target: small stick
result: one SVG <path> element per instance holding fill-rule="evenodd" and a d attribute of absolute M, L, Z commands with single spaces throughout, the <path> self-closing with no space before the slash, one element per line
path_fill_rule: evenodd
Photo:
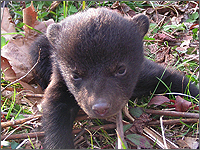
<path fill-rule="evenodd" d="M 34 118 L 38 118 L 38 120 L 41 116 L 42 118 L 42 115 L 38 115 L 31 117 L 17 120 L 16 120 L 4 122 L 1 122 L 1 128 L 4 128 L 9 126 L 13 126 L 19 124 L 23 124 L 25 122 L 30 120 Z"/>
<path fill-rule="evenodd" d="M 35 133 L 30 133 L 16 134 L 11 135 L 5 140 L 18 139 L 25 139 L 29 137 L 31 138 L 40 137 L 44 137 L 44 132 L 33 132 Z M 1 138 L 1 140 L 4 140 L 5 139 L 7 135 L 2 135 Z"/>
<path fill-rule="evenodd" d="M 35 133 L 30 133 L 16 134 L 8 136 L 9 135 L 3 135 L 1 136 L 1 140 L 4 140 L 6 137 L 6 140 L 17 139 L 24 139 L 29 137 L 31 138 L 40 137 L 44 137 L 45 133 L 44 135 L 44 132 L 33 132 Z M 105 125 L 92 127 L 88 129 L 91 130 L 98 130 L 100 128 L 104 128 L 106 130 L 112 129 L 116 128 L 116 124 L 107 124 Z M 77 134 L 83 130 L 84 129 L 75 129 L 71 132 L 74 134 Z M 86 132 L 85 130 L 84 132 Z"/>
<path fill-rule="evenodd" d="M 160 110 L 146 109 L 145 108 L 145 112 L 153 114 L 161 115 L 172 116 L 182 117 L 195 118 L 199 118 L 199 114 L 198 113 L 194 113 L 182 112 L 172 111 Z"/>
<path fill-rule="evenodd" d="M 194 123 L 198 122 L 199 119 L 195 119 L 197 118 L 193 119 L 177 119 L 163 120 L 163 125 L 170 125 L 177 124 L 181 124 L 180 120 L 181 121 L 185 123 Z M 150 126 L 153 125 L 159 125 L 160 123 L 160 121 L 158 120 L 154 120 L 156 121 L 151 121 L 146 124 Z"/>
<path fill-rule="evenodd" d="M 36 94 L 26 93 L 21 95 L 32 98 L 43 98 L 44 94 Z"/>
<path fill-rule="evenodd" d="M 123 149 L 122 142 L 125 144 L 124 135 L 123 128 L 122 117 L 122 113 L 120 110 L 116 116 L 116 122 L 117 130 L 118 144 L 118 149 Z"/>
<path fill-rule="evenodd" d="M 162 136 L 164 144 L 164 149 L 168 149 L 167 142 L 166 144 L 165 134 L 163 133 L 165 133 L 162 120 L 163 116 L 164 115 L 160 116 L 160 123 L 162 134 Z"/>

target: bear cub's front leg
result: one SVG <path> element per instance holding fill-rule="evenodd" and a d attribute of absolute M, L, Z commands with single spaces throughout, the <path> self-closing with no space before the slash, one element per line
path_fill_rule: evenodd
<path fill-rule="evenodd" d="M 44 143 L 43 145 L 45 149 L 57 149 L 70 148 L 74 148 L 73 140 L 72 135 L 72 130 L 73 122 L 77 113 L 79 109 L 79 108 L 73 96 L 69 93 L 64 81 L 63 81 L 61 76 L 55 72 L 53 74 L 53 79 L 45 91 L 45 95 L 44 100 L 42 104 L 43 108 L 43 125 L 45 134 L 45 138 Z"/>

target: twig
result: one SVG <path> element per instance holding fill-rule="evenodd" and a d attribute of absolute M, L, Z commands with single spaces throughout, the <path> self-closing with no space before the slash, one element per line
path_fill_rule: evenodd
<path fill-rule="evenodd" d="M 85 137 L 81 136 L 80 137 L 78 140 L 74 141 L 74 145 L 76 145 L 84 140 L 84 138 Z"/>
<path fill-rule="evenodd" d="M 44 94 L 36 94 L 26 93 L 21 95 L 32 98 L 43 98 Z"/>
<path fill-rule="evenodd" d="M 122 113 L 120 110 L 116 116 L 116 122 L 117 130 L 118 144 L 118 149 L 123 149 L 122 142 L 125 144 L 124 135 L 123 128 L 122 117 Z"/>
<path fill-rule="evenodd" d="M 34 118 L 38 118 L 38 119 L 43 115 L 38 115 L 31 117 L 17 120 L 16 120 L 4 122 L 1 122 L 1 128 L 4 128 L 9 126 L 13 126 L 19 124 L 21 124 Z"/>
<path fill-rule="evenodd" d="M 158 42 L 163 43 L 165 41 L 161 40 L 142 40 L 145 42 Z"/>
<path fill-rule="evenodd" d="M 146 127 L 142 130 L 144 131 L 143 134 L 150 139 L 155 143 L 162 149 L 165 149 L 165 146 L 163 145 L 163 141 L 162 137 L 161 139 L 162 135 L 160 135 L 157 131 L 150 127 L 151 128 Z M 179 147 L 175 144 L 170 141 L 171 140 L 166 139 L 167 144 L 170 149 L 179 149 Z"/>
<path fill-rule="evenodd" d="M 161 115 L 172 116 L 182 117 L 195 118 L 199 118 L 199 114 L 198 113 L 194 113 L 182 112 L 172 111 L 160 110 L 146 109 L 145 108 L 145 112 L 153 114 Z"/>
<path fill-rule="evenodd" d="M 1 140 L 4 140 L 6 138 L 7 140 L 16 139 L 24 139 L 29 137 L 31 138 L 40 137 L 44 137 L 44 132 L 36 132 L 32 133 L 28 133 L 18 134 L 10 135 L 8 138 L 7 135 L 3 135 L 1 136 Z M 100 128 L 105 128 L 103 129 L 108 130 L 116 128 L 116 124 L 107 124 L 105 125 L 92 127 L 88 128 L 91 130 L 95 130 L 94 131 L 99 129 Z M 74 134 L 77 134 L 83 130 L 84 129 L 75 129 L 71 132 Z M 86 132 L 85 130 L 84 132 Z"/>
<path fill-rule="evenodd" d="M 161 137 L 156 135 L 157 134 L 148 128 L 146 127 L 142 130 L 144 131 L 143 134 L 144 135 L 149 138 L 149 139 L 155 143 L 162 149 L 164 149 L 164 144 L 163 146 L 162 138 Z"/>
<path fill-rule="evenodd" d="M 16 148 L 17 149 L 21 148 L 21 147 L 29 141 L 29 139 L 25 139 L 24 141 L 19 144 Z"/>
<path fill-rule="evenodd" d="M 4 128 L 9 126 L 13 126 L 19 124 L 21 124 L 25 122 L 34 118 L 38 118 L 38 119 L 42 117 L 42 115 L 35 115 L 37 116 L 29 115 L 24 116 L 28 118 L 21 119 L 14 121 L 16 120 L 13 121 L 1 122 L 1 128 Z M 78 115 L 75 120 L 79 121 L 84 120 L 86 120 L 91 119 L 86 115 Z M 1 112 L 1 114 L 6 115 L 7 115 L 7 112 Z M 13 116 L 15 115 L 10 114 Z M 23 116 L 25 115 L 24 113 Z"/>
<path fill-rule="evenodd" d="M 165 137 L 163 124 L 162 119 L 163 115 L 161 116 L 160 117 L 160 123 L 162 135 L 163 140 L 164 144 L 164 149 L 168 149 L 168 148 Z"/>
<path fill-rule="evenodd" d="M 10 137 L 14 132 L 27 123 L 33 121 L 37 119 L 34 118 L 30 120 L 25 122 L 13 130 L 7 135 L 6 134 L 3 140 L 4 141 Z M 1 138 L 2 140 L 2 135 Z"/>
<path fill-rule="evenodd" d="M 74 139 L 74 142 L 78 140 L 79 137 L 82 137 L 83 133 L 84 135 L 85 129 L 81 129 L 83 130 L 79 132 Z"/>
<path fill-rule="evenodd" d="M 116 124 L 106 124 L 104 125 L 91 127 L 88 129 L 93 130 L 98 130 L 100 128 L 104 128 L 106 130 L 112 129 L 116 128 Z M 81 131 L 82 129 L 79 130 L 80 129 L 76 129 L 78 132 L 78 130 Z M 75 133 L 74 129 L 72 133 Z"/>
<path fill-rule="evenodd" d="M 123 109 L 125 116 L 131 120 L 133 123 L 135 119 L 130 115 L 128 108 L 128 102 Z"/>
<path fill-rule="evenodd" d="M 10 135 L 7 139 L 7 140 L 16 139 L 25 139 L 29 137 L 31 138 L 40 137 L 44 137 L 44 132 L 35 132 L 33 133 L 28 133 L 18 134 Z M 4 140 L 5 139 L 7 135 L 2 135 L 1 138 L 1 140 Z"/>
<path fill-rule="evenodd" d="M 51 5 L 46 11 L 47 12 L 49 12 L 56 8 L 61 2 L 62 1 L 54 1 Z"/>
<path fill-rule="evenodd" d="M 1 90 L 2 93 L 5 89 L 13 84 L 14 84 L 26 77 L 35 67 L 39 62 L 40 58 L 40 54 L 41 48 L 39 51 L 39 55 L 37 61 L 33 66 L 25 75 L 14 81 L 9 84 Z"/>
<path fill-rule="evenodd" d="M 179 124 L 183 124 L 179 121 L 181 121 L 185 123 L 194 123 L 198 122 L 199 119 L 172 119 L 168 120 L 163 120 L 163 125 L 168 125 Z M 150 126 L 153 125 L 159 125 L 160 123 L 160 121 L 158 120 L 153 120 L 155 121 L 151 121 L 146 124 Z"/>

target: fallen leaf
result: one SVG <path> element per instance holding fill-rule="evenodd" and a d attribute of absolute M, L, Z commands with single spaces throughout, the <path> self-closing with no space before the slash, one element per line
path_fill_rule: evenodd
<path fill-rule="evenodd" d="M 170 101 L 167 97 L 163 96 L 156 96 L 154 97 L 150 100 L 150 101 L 147 106 L 151 106 L 152 104 L 156 105 L 160 105 L 167 102 L 171 102 Z"/>
<path fill-rule="evenodd" d="M 10 65 L 11 65 L 13 70 L 16 75 L 16 78 L 14 79 L 17 79 L 23 76 L 29 71 L 32 66 L 30 62 L 31 62 L 29 53 L 28 48 L 29 50 L 30 44 L 34 41 L 31 39 L 25 39 L 23 36 L 19 35 L 14 37 L 16 37 L 16 38 L 12 40 L 9 41 L 8 44 L 3 47 L 1 51 L 1 56 L 2 56 L 8 60 Z M 24 78 L 21 80 L 28 83 L 33 79 L 33 75 L 32 74 L 28 74 L 25 78 Z M 10 81 L 14 81 L 9 79 L 11 75 L 9 75 L 8 72 L 5 76 L 5 80 L 6 79 Z"/>
<path fill-rule="evenodd" d="M 38 94 L 42 94 L 43 92 L 42 88 L 39 86 L 34 87 L 27 83 L 20 80 L 19 82 L 22 86 L 24 90 L 29 90 L 33 92 Z"/>
<path fill-rule="evenodd" d="M 123 132 L 125 132 L 129 129 L 131 128 L 132 124 L 126 124 L 128 125 L 124 125 L 123 128 Z"/>
<path fill-rule="evenodd" d="M 175 105 L 175 109 L 180 112 L 186 112 L 192 105 L 192 103 L 184 99 L 179 96 L 176 97 Z"/>
<path fill-rule="evenodd" d="M 1 34 L 6 33 L 16 32 L 15 28 L 15 24 L 14 24 L 9 20 L 12 18 L 9 12 L 9 10 L 6 6 L 3 10 L 3 8 L 1 8 L 1 19 L 2 17 L 1 24 Z M 6 38 L 6 41 L 11 39 L 14 35 L 4 35 L 2 36 Z"/>
<path fill-rule="evenodd" d="M 177 60 L 176 56 L 175 58 L 173 54 L 167 54 L 169 55 L 165 55 L 165 60 L 164 65 L 165 67 L 169 66 L 173 66 L 177 61 Z"/>
<path fill-rule="evenodd" d="M 189 3 L 185 4 L 187 5 L 178 6 L 180 5 L 175 5 L 175 7 L 178 11 L 183 12 L 185 12 L 189 5 Z"/>
<path fill-rule="evenodd" d="M 15 80 L 16 80 L 16 75 L 13 69 L 12 68 L 12 67 L 9 62 L 5 57 L 1 56 L 1 67 L 3 74 L 4 72 L 5 78 L 3 79 L 7 80 L 11 81 L 11 82 Z"/>
<path fill-rule="evenodd" d="M 197 138 L 187 137 L 185 137 L 185 141 L 190 148 L 191 149 L 197 149 L 199 145 L 199 142 L 197 142 Z"/>
<path fill-rule="evenodd" d="M 168 47 L 162 47 L 158 50 L 160 51 L 157 51 L 156 56 L 156 58 L 155 62 L 160 63 L 164 62 L 165 60 L 165 58 L 169 53 L 170 48 Z"/>
<path fill-rule="evenodd" d="M 150 117 L 150 115 L 145 113 L 142 113 L 139 118 L 135 118 L 135 119 L 132 125 L 129 130 L 132 132 L 130 133 L 135 133 L 142 134 L 143 132 L 144 127 L 146 126 L 148 122 L 152 120 Z"/>
<path fill-rule="evenodd" d="M 117 9 L 119 13 L 129 15 L 131 17 L 132 17 L 136 14 L 135 11 L 132 10 L 129 6 L 124 3 L 120 4 L 119 1 L 117 1 L 110 7 L 113 9 Z"/>
<path fill-rule="evenodd" d="M 149 14 L 154 14 L 152 13 L 156 10 L 152 8 L 147 8 L 146 13 Z"/>
<path fill-rule="evenodd" d="M 36 19 L 37 15 L 37 11 L 36 13 L 33 5 L 33 3 L 30 3 L 32 4 L 28 7 L 24 9 L 23 10 L 23 23 L 24 23 L 29 26 L 34 27 L 34 25 L 37 20 Z M 24 29 L 25 33 L 28 33 L 31 29 L 26 26 L 24 26 Z"/>
<path fill-rule="evenodd" d="M 165 14 L 167 12 L 175 11 L 173 10 L 175 9 L 171 8 L 173 6 L 168 5 L 170 6 L 159 6 L 157 7 L 157 11 L 161 14 Z"/>
<path fill-rule="evenodd" d="M 132 109 L 131 107 L 129 111 L 130 113 L 133 117 L 138 118 L 142 115 L 144 111 L 143 112 L 142 108 L 138 107 L 133 107 Z"/>
<path fill-rule="evenodd" d="M 189 148 L 189 147 L 185 140 L 180 139 L 178 140 L 177 141 L 177 142 L 180 147 L 180 148 L 184 149 L 185 148 Z"/>
<path fill-rule="evenodd" d="M 180 24 L 182 19 L 182 18 L 185 16 L 181 15 L 177 17 L 175 17 L 175 16 L 171 18 L 171 21 L 172 25 L 179 25 Z"/>
<path fill-rule="evenodd" d="M 176 50 L 182 53 L 186 53 L 188 48 L 190 47 L 190 41 L 194 38 L 191 36 L 187 36 L 187 35 L 183 37 L 183 41 L 185 41 L 179 46 L 181 47 L 177 47 Z"/>
<path fill-rule="evenodd" d="M 32 43 L 40 34 L 36 30 L 26 29 L 26 32 L 20 32 L 25 34 L 25 37 L 21 35 L 17 34 L 18 35 L 12 35 L 12 37 L 6 45 L 2 47 L 1 54 L 3 58 L 0 62 L 4 61 L 1 66 L 2 69 L 5 73 L 5 80 L 11 81 L 11 82 L 24 76 L 32 67 L 29 51 L 29 48 Z M 46 32 L 47 27 L 51 24 L 55 22 L 51 19 L 47 21 L 40 22 L 36 20 L 36 13 L 32 5 L 31 6 L 25 9 L 24 12 L 27 12 L 23 15 L 25 20 L 24 21 L 25 23 L 30 26 L 37 30 L 41 31 L 42 32 Z M 10 19 L 3 19 L 2 22 L 3 26 L 1 26 L 1 28 L 4 32 L 5 33 L 16 32 L 15 29 L 10 27 L 13 27 L 13 23 L 8 20 Z M 33 78 L 32 72 L 31 74 L 30 72 L 27 76 L 20 81 L 23 84 L 24 88 L 29 89 L 35 91 L 41 90 L 39 89 L 34 89 L 30 87 L 32 86 L 28 86 L 28 84 Z M 8 18 L 10 17 L 9 12 L 6 8 L 5 10 L 6 10 L 3 14 L 3 18 Z M 7 29 L 9 26 L 10 28 L 11 29 Z"/>
<path fill-rule="evenodd" d="M 160 34 L 156 33 L 153 37 L 156 39 L 165 41 L 176 42 L 177 40 L 172 38 L 169 36 L 165 34 L 159 33 Z"/>
<path fill-rule="evenodd" d="M 132 142 L 136 145 L 142 148 L 148 148 L 149 149 L 150 148 L 151 150 L 152 147 L 150 143 L 147 138 L 146 138 L 143 136 L 136 134 L 130 134 L 125 136 L 127 137 L 126 138 Z"/>

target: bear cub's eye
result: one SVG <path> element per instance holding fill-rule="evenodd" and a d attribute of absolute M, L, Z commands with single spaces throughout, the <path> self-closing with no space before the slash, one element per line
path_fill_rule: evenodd
<path fill-rule="evenodd" d="M 73 73 L 71 76 L 74 81 L 78 81 L 82 80 L 82 79 L 78 73 Z"/>
<path fill-rule="evenodd" d="M 115 76 L 120 77 L 120 76 L 124 76 L 126 73 L 126 66 L 122 65 L 123 66 L 120 66 L 116 72 Z"/>

